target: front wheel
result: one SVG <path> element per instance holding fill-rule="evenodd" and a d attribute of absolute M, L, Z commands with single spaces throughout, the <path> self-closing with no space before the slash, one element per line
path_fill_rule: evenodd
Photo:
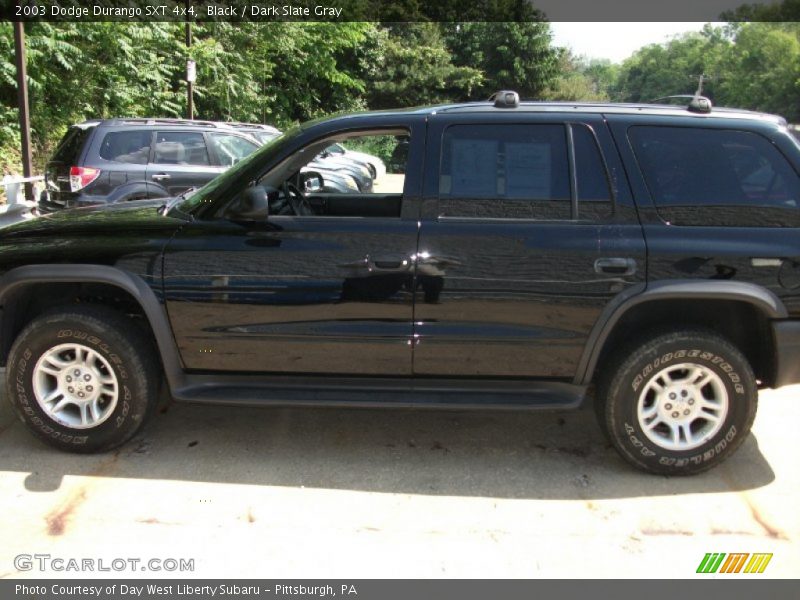
<path fill-rule="evenodd" d="M 49 444 L 63 450 L 85 453 L 108 450 L 121 444 L 133 436 L 151 413 L 157 398 L 158 371 L 151 341 L 135 323 L 118 312 L 102 306 L 79 305 L 54 310 L 35 319 L 21 332 L 11 349 L 7 367 L 7 395 L 20 418 L 35 435 Z"/>
<path fill-rule="evenodd" d="M 641 469 L 656 474 L 681 475 L 698 473 L 713 467 L 731 455 L 745 439 L 753 423 L 757 405 L 757 386 L 751 367 L 741 352 L 727 340 L 710 331 L 686 330 L 656 336 L 618 355 L 600 381 L 596 407 L 599 419 L 610 440 L 624 459 Z"/>

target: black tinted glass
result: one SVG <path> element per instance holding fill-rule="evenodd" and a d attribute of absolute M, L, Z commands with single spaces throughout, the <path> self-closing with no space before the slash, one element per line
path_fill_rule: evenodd
<path fill-rule="evenodd" d="M 84 143 L 93 128 L 88 128 L 70 127 L 62 139 L 54 153 L 52 160 L 74 165 L 77 163 Z"/>
<path fill-rule="evenodd" d="M 632 127 L 629 135 L 646 182 L 661 215 L 665 219 L 676 224 L 693 225 L 766 226 L 799 226 L 798 207 L 800 201 L 800 178 L 777 148 L 761 135 L 752 132 L 716 129 L 669 127 Z"/>
<path fill-rule="evenodd" d="M 608 217 L 613 213 L 612 200 L 606 168 L 594 135 L 588 127 L 583 125 L 574 125 L 572 129 L 575 152 L 575 164 L 577 184 L 577 195 L 579 203 L 578 214 L 581 219 L 600 219 Z"/>
<path fill-rule="evenodd" d="M 152 133 L 148 131 L 135 130 L 129 131 L 110 132 L 104 136 L 99 153 L 101 158 L 111 161 L 134 164 L 147 164 L 149 156 Z"/>
<path fill-rule="evenodd" d="M 447 129 L 443 138 L 439 187 L 440 211 L 443 216 L 455 216 L 500 218 L 570 219 L 569 170 L 567 156 L 565 130 L 562 125 L 537 125 L 514 124 L 510 125 L 455 125 Z"/>

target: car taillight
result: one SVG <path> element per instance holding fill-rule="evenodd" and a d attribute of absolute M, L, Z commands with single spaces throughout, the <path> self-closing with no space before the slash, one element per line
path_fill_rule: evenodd
<path fill-rule="evenodd" d="M 76 192 L 84 188 L 97 179 L 101 172 L 99 169 L 72 166 L 70 170 L 70 188 L 71 192 Z"/>

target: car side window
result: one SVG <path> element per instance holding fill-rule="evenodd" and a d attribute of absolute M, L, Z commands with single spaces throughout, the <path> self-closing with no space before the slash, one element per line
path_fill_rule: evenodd
<path fill-rule="evenodd" d="M 232 166 L 259 148 L 257 144 L 239 136 L 219 133 L 209 133 L 210 142 L 222 166 Z"/>
<path fill-rule="evenodd" d="M 155 149 L 153 162 L 158 164 L 189 165 L 205 166 L 210 164 L 208 153 L 203 134 L 195 132 L 157 132 L 156 137 Z"/>
<path fill-rule="evenodd" d="M 312 142 L 260 177 L 255 185 L 263 188 L 269 197 L 268 216 L 388 218 L 401 216 L 406 177 L 410 132 L 404 128 L 390 128 L 370 131 L 341 132 L 336 139 L 321 139 Z M 217 212 L 220 217 L 235 218 L 247 190 L 243 190 Z M 343 152 L 333 154 L 326 151 L 334 142 Z"/>
<path fill-rule="evenodd" d="M 645 180 L 661 217 L 675 225 L 794 227 L 800 225 L 800 178 L 779 150 L 764 137 L 754 132 L 722 129 L 651 126 L 636 126 L 629 129 L 629 137 Z"/>
<path fill-rule="evenodd" d="M 488 218 L 571 219 L 569 168 L 565 125 L 557 124 L 504 124 L 498 125 L 476 124 L 472 125 L 452 125 L 445 130 L 442 142 L 439 185 L 440 216 Z"/>
<path fill-rule="evenodd" d="M 132 164 L 147 164 L 149 158 L 152 131 L 132 130 L 126 131 L 109 132 L 104 137 L 99 152 L 100 157 L 106 160 L 111 161 Z"/>
<path fill-rule="evenodd" d="M 588 126 L 581 124 L 571 126 L 575 152 L 575 165 L 577 189 L 576 193 L 578 201 L 578 218 L 582 220 L 600 220 L 611 217 L 613 213 L 613 203 L 609 181 L 608 172 L 596 139 L 592 131 Z"/>

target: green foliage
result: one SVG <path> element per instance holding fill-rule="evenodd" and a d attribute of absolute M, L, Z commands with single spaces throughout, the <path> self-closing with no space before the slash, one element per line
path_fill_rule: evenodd
<path fill-rule="evenodd" d="M 716 103 L 779 113 L 794 121 L 800 120 L 800 23 L 734 23 L 675 38 L 667 43 L 644 47 L 620 65 L 582 59 L 552 45 L 550 26 L 527 0 L 477 0 L 468 6 L 459 0 L 445 0 L 433 8 L 420 0 L 403 0 L 392 5 L 381 4 L 382 15 L 452 18 L 482 18 L 483 22 L 336 22 L 208 22 L 192 24 L 194 43 L 188 50 L 184 43 L 184 22 L 27 23 L 26 29 L 33 151 L 38 172 L 69 125 L 90 118 L 130 116 L 185 117 L 186 103 L 185 60 L 191 58 L 198 64 L 195 87 L 196 118 L 268 123 L 280 127 L 342 111 L 400 107 L 485 98 L 499 89 L 515 89 L 526 99 L 645 101 L 661 96 L 694 92 L 700 73 L 713 76 L 703 89 Z M 19 171 L 19 138 L 12 24 L 0 21 L 0 171 Z M 740 20 L 796 16 L 799 0 L 788 0 L 772 7 L 744 7 L 734 14 Z M 388 143 L 367 150 L 382 156 L 390 152 Z M 525 22 L 491 21 L 521 17 Z M 370 0 L 348 0 L 370 6 Z"/>
<path fill-rule="evenodd" d="M 617 67 L 607 60 L 586 60 L 575 56 L 568 52 L 562 52 L 559 62 L 559 75 L 542 95 L 544 99 L 560 101 L 609 101 L 609 88 L 613 83 L 618 71 Z"/>
<path fill-rule="evenodd" d="M 551 44 L 552 40 L 549 23 L 541 22 L 474 22 L 442 24 L 448 44 L 453 56 L 453 63 L 459 66 L 476 68 L 483 72 L 483 80 L 475 91 L 478 96 L 484 98 L 501 89 L 515 89 L 525 99 L 537 99 L 547 89 L 558 73 L 559 53 Z"/>
<path fill-rule="evenodd" d="M 800 22 L 800 0 L 784 0 L 784 2 L 764 4 L 744 4 L 733 10 L 723 12 L 720 18 L 723 21 L 729 21 L 733 22 L 738 21 L 783 22 Z"/>
<path fill-rule="evenodd" d="M 442 37 L 439 25 L 431 23 L 405 23 L 384 29 L 374 40 L 376 57 L 368 101 L 371 108 L 387 108 L 468 99 L 483 80 L 482 71 L 473 67 L 455 65 Z"/>
<path fill-rule="evenodd" d="M 638 51 L 621 65 L 616 82 L 609 87 L 611 99 L 623 101 L 646 101 L 669 95 L 694 93 L 698 86 L 698 75 L 705 74 L 712 78 L 703 86 L 703 94 L 711 97 L 715 104 L 781 114 L 791 121 L 800 121 L 800 23 L 734 23 L 724 28 L 707 27 L 700 33 L 685 34 L 667 43 L 647 46 Z"/>
<path fill-rule="evenodd" d="M 365 153 L 380 158 L 387 166 L 390 162 L 399 142 L 395 136 L 385 135 L 371 135 L 351 139 L 341 144 L 349 150 Z"/>
<path fill-rule="evenodd" d="M 688 33 L 674 39 L 665 44 L 655 44 L 646 46 L 622 63 L 613 96 L 625 101 L 636 102 L 647 102 L 664 96 L 693 93 L 698 88 L 698 79 L 701 74 L 711 75 L 713 79 L 704 89 L 705 93 L 713 97 L 715 89 L 715 83 L 719 78 L 718 66 L 721 55 L 730 50 L 731 41 L 721 36 L 713 29 L 708 27 L 701 33 Z"/>
<path fill-rule="evenodd" d="M 752 23 L 742 27 L 737 33 L 735 43 L 728 54 L 723 57 L 719 65 L 720 79 L 718 101 L 727 105 L 751 108 L 782 115 L 792 122 L 800 122 L 800 34 L 800 30 L 794 31 L 783 27 L 765 23 Z"/>

